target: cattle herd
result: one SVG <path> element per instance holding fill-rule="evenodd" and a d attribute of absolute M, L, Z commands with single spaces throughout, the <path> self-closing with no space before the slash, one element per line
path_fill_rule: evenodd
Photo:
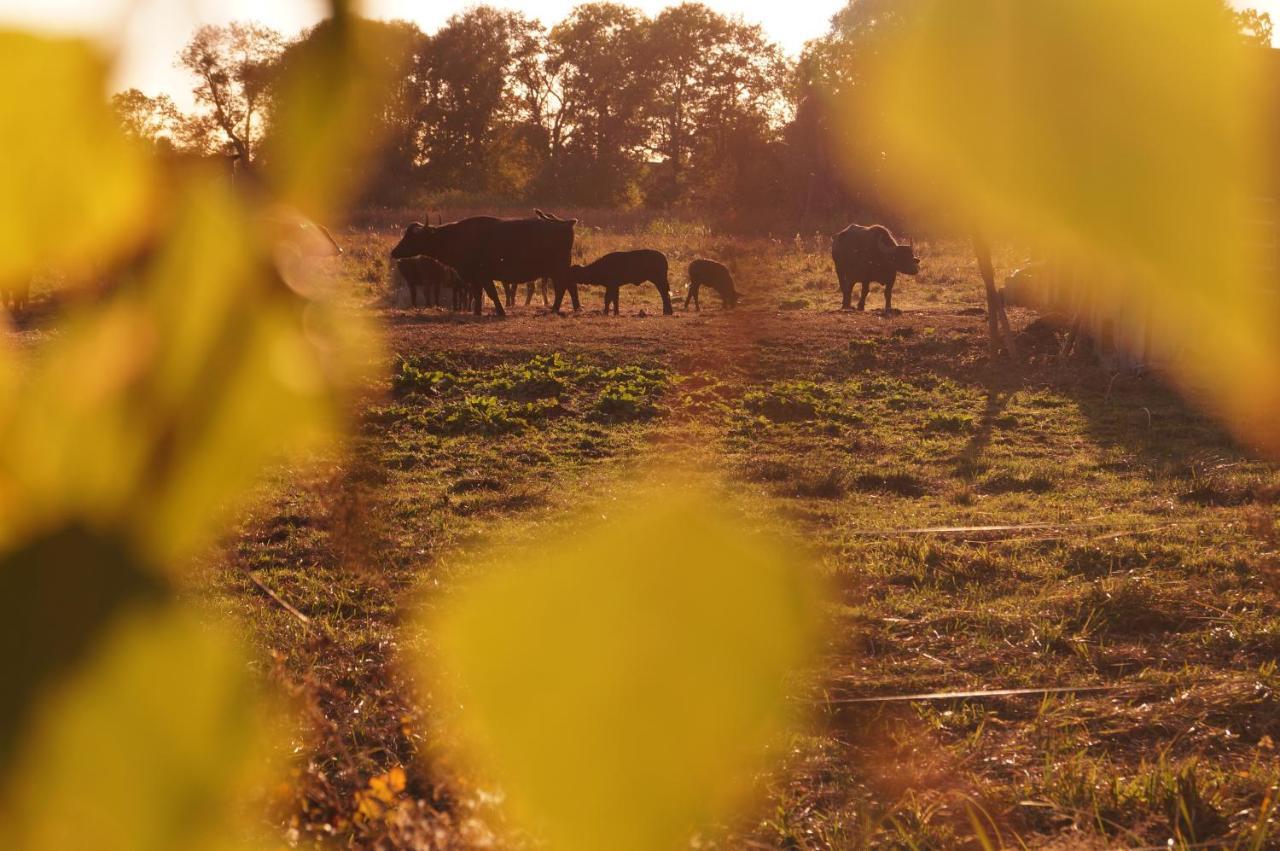
<path fill-rule="evenodd" d="M 541 283 L 543 304 L 547 304 L 547 281 L 555 292 L 551 310 L 559 313 L 567 292 L 574 310 L 581 310 L 578 285 L 595 285 L 604 288 L 605 312 L 618 313 L 621 286 L 653 283 L 661 296 L 664 314 L 673 314 L 667 257 L 657 250 L 643 249 L 609 253 L 584 266 L 571 263 L 577 219 L 563 219 L 536 209 L 534 218 L 510 219 L 482 216 L 434 226 L 413 222 L 390 253 L 394 266 L 407 285 L 414 307 L 421 291 L 426 305 L 448 306 L 481 314 L 485 294 L 491 299 L 496 315 L 506 315 L 496 283 L 504 285 L 506 308 L 514 305 L 518 285 L 526 284 L 526 305 L 532 301 L 535 281 Z M 833 238 L 832 256 L 843 297 L 843 307 L 851 310 L 854 285 L 862 284 L 857 309 L 863 311 L 871 282 L 884 286 L 886 314 L 891 310 L 892 290 L 897 274 L 917 275 L 920 262 L 910 244 L 899 244 L 886 227 L 851 225 Z M 734 307 L 740 298 L 729 269 L 714 260 L 696 259 L 688 266 L 688 286 L 684 306 L 700 309 L 699 292 L 703 287 L 716 291 L 725 307 Z"/>

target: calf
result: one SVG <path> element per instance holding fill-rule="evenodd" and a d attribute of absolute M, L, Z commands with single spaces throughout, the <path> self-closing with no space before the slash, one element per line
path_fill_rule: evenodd
<path fill-rule="evenodd" d="M 424 303 L 429 306 L 441 304 L 441 287 L 449 287 L 452 291 L 454 310 L 459 309 L 459 302 L 465 288 L 463 281 L 456 270 L 428 256 L 420 255 L 395 260 L 397 269 L 409 287 L 412 305 L 417 307 L 417 294 L 419 286 L 423 289 Z"/>
<path fill-rule="evenodd" d="M 696 311 L 700 312 L 699 291 L 701 287 L 706 286 L 719 294 L 725 307 L 732 308 L 737 304 L 738 298 L 732 275 L 727 267 L 715 261 L 704 259 L 696 259 L 689 265 L 688 272 L 690 282 L 685 302 L 686 311 L 692 299 Z"/>
<path fill-rule="evenodd" d="M 605 310 L 606 316 L 612 303 L 615 316 L 619 311 L 619 294 L 621 285 L 653 282 L 662 298 L 664 315 L 673 315 L 668 277 L 668 263 L 664 254 L 654 250 L 635 250 L 608 254 L 585 266 L 577 265 L 570 266 L 569 281 L 574 284 L 593 284 L 605 287 Z"/>
<path fill-rule="evenodd" d="M 920 262 L 910 244 L 899 244 L 888 230 L 881 225 L 863 226 L 852 224 L 833 237 L 832 254 L 843 298 L 842 309 L 850 309 L 852 305 L 852 291 L 855 283 L 861 283 L 861 293 L 857 307 L 859 311 L 865 310 L 865 302 L 872 282 L 884 285 L 886 315 L 891 312 L 892 289 L 898 273 L 918 275 Z"/>

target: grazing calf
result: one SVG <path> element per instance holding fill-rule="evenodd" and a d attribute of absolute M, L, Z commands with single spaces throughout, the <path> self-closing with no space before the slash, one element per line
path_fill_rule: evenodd
<path fill-rule="evenodd" d="M 619 295 L 621 286 L 653 282 L 662 298 L 664 314 L 673 315 L 668 277 L 668 263 L 664 254 L 654 250 L 635 250 L 608 254 L 585 266 L 572 265 L 569 272 L 569 280 L 575 284 L 593 284 L 605 287 L 605 314 L 612 303 L 615 316 L 619 311 Z"/>
<path fill-rule="evenodd" d="M 449 287 L 453 294 L 454 310 L 459 309 L 458 304 L 465 287 L 463 282 L 456 270 L 428 256 L 420 255 L 396 260 L 397 269 L 409 287 L 412 305 L 416 307 L 418 303 L 417 296 L 419 287 L 423 288 L 424 304 L 428 306 L 441 304 L 441 287 Z"/>
<path fill-rule="evenodd" d="M 898 273 L 918 275 L 920 262 L 910 244 L 899 244 L 888 230 L 881 225 L 863 226 L 852 224 L 833 237 L 832 254 L 843 298 L 842 309 L 850 309 L 852 305 L 852 291 L 855 283 L 861 283 L 861 293 L 856 310 L 863 311 L 871 282 L 883 284 L 885 295 L 885 315 L 891 312 L 892 289 Z"/>
<path fill-rule="evenodd" d="M 738 298 L 732 275 L 727 267 L 715 261 L 704 259 L 696 259 L 689 265 L 688 272 L 690 282 L 685 302 L 686 311 L 692 299 L 696 311 L 700 312 L 699 289 L 704 286 L 717 292 L 726 308 L 732 308 L 737 304 Z"/>

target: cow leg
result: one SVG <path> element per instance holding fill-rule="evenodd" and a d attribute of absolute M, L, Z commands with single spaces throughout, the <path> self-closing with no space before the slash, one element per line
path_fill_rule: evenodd
<path fill-rule="evenodd" d="M 894 284 L 892 281 L 885 285 L 885 305 L 884 312 L 886 316 L 891 315 L 892 308 L 891 305 L 892 292 Z"/>
<path fill-rule="evenodd" d="M 663 303 L 663 311 L 664 315 L 673 315 L 674 311 L 671 303 L 669 282 L 667 276 L 663 275 L 659 281 L 655 282 Z"/>
<path fill-rule="evenodd" d="M 505 293 L 505 299 L 506 307 L 515 307 L 515 296 L 518 284 L 503 282 L 503 286 Z"/>
<path fill-rule="evenodd" d="M 540 281 L 540 286 L 541 296 L 544 307 L 549 305 L 548 290 L 548 279 L 542 278 Z"/>
<path fill-rule="evenodd" d="M 869 293 L 870 287 L 870 281 L 863 281 L 861 284 L 861 292 L 856 310 L 860 311 L 865 310 L 865 303 Z"/>
<path fill-rule="evenodd" d="M 577 284 L 575 283 L 570 283 L 568 287 L 572 305 L 574 311 L 578 313 L 581 309 L 581 306 Z"/>
<path fill-rule="evenodd" d="M 554 301 L 552 308 L 552 313 L 560 314 L 563 300 L 567 287 L 560 278 L 553 279 Z"/>
<path fill-rule="evenodd" d="M 528 307 L 531 303 L 534 294 L 535 284 L 533 281 L 526 282 L 526 289 L 524 305 Z"/>
<path fill-rule="evenodd" d="M 410 282 L 409 281 L 408 286 L 411 298 L 411 306 L 415 308 L 417 307 L 417 295 L 418 287 L 416 283 Z"/>
<path fill-rule="evenodd" d="M 427 306 L 439 306 L 441 301 L 441 285 L 438 280 L 431 285 L 430 290 L 427 296 Z"/>
<path fill-rule="evenodd" d="M 482 279 L 474 290 L 475 303 L 473 310 L 474 315 L 482 315 L 483 309 L 483 297 L 486 293 L 492 301 L 497 316 L 505 316 L 506 312 L 503 306 L 502 299 L 492 279 Z"/>
<path fill-rule="evenodd" d="M 842 295 L 842 309 L 847 310 L 852 309 L 852 295 L 854 283 L 849 276 L 841 272 L 838 272 L 839 285 Z"/>

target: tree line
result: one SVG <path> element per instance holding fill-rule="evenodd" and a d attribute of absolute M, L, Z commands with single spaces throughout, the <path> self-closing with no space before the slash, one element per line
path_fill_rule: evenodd
<path fill-rule="evenodd" d="M 705 211 L 766 209 L 782 215 L 822 217 L 843 209 L 878 209 L 883 151 L 875 145 L 874 97 L 868 97 L 866 68 L 884 53 L 915 4 L 901 0 L 849 0 L 824 35 L 810 42 L 793 61 L 758 26 L 692 1 L 670 7 L 651 17 L 618 2 L 581 4 L 552 28 L 517 12 L 480 5 L 456 14 L 431 35 L 404 21 L 358 20 L 355 27 L 365 55 L 391 87 L 374 125 L 351 130 L 376 136 L 382 147 L 373 173 L 365 176 L 365 202 L 392 205 L 418 202 L 425 193 L 462 193 L 494 199 L 608 207 L 694 208 Z M 134 88 L 116 95 L 114 104 L 129 132 L 167 152 L 231 157 L 248 168 L 269 156 L 275 81 L 329 26 L 324 21 L 292 40 L 254 22 L 201 27 L 179 53 L 176 62 L 190 74 L 195 109 L 183 113 L 167 95 L 150 96 Z M 1264 13 L 1231 11 L 1245 39 L 1269 44 L 1272 23 Z M 852 150 L 875 152 L 859 158 L 845 155 Z"/>

